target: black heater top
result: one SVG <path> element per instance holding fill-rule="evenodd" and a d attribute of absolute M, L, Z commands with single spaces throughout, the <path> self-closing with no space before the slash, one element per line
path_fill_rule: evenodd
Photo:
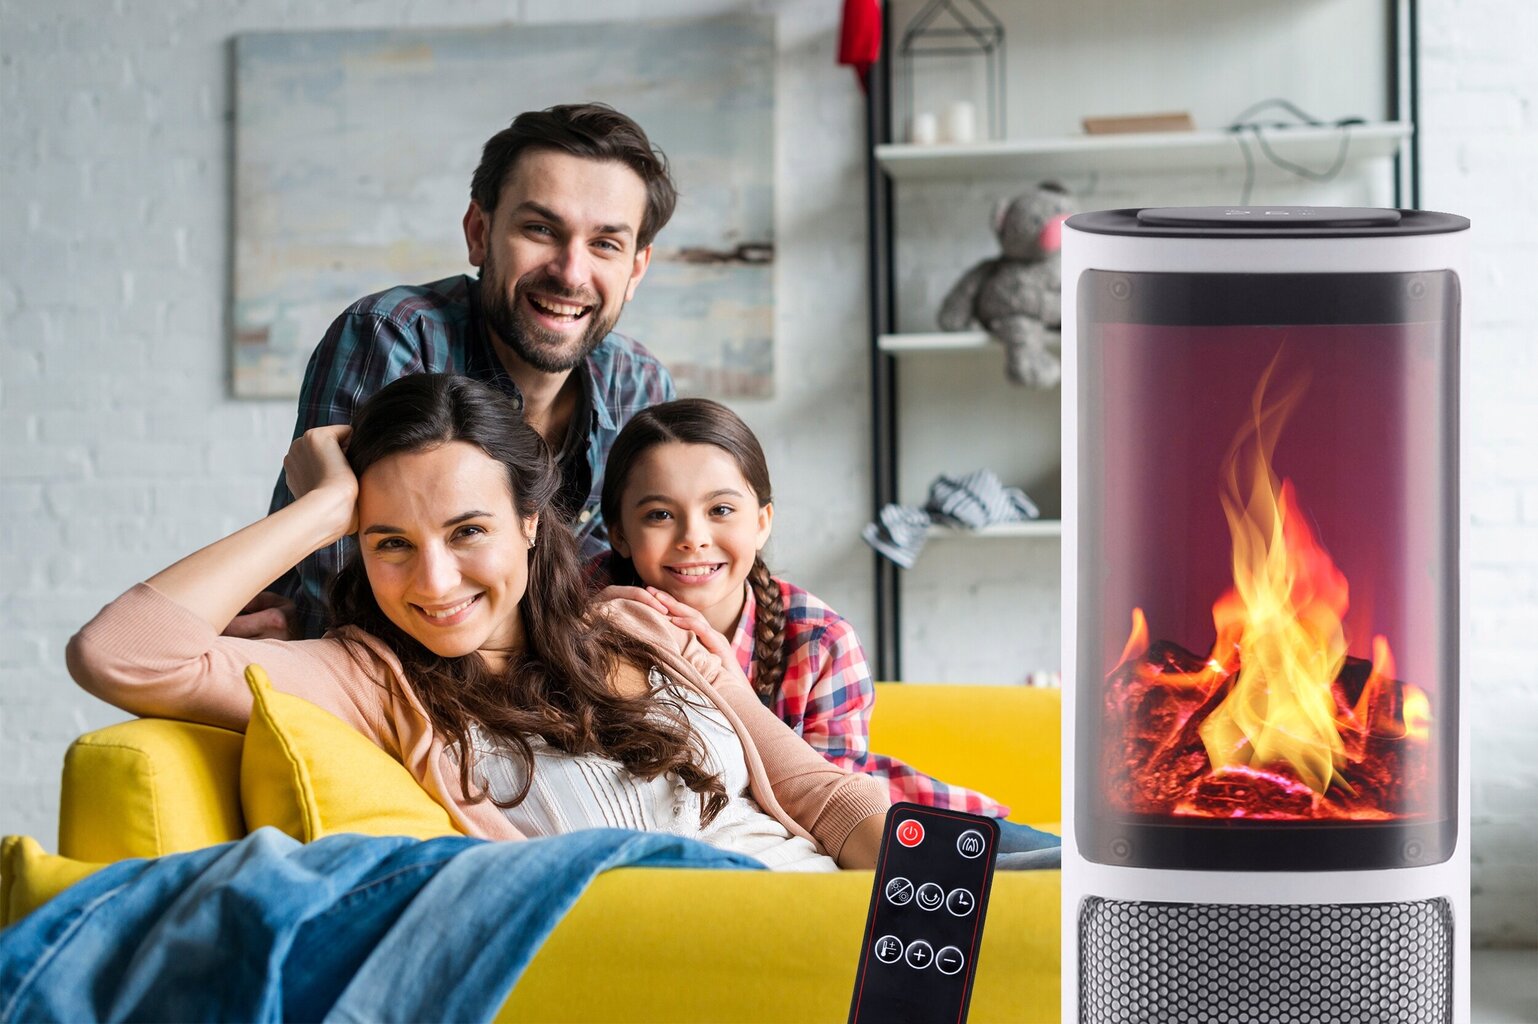
<path fill-rule="evenodd" d="M 1433 211 L 1366 208 L 1270 206 L 1233 206 L 1229 207 L 1183 207 L 1105 210 L 1079 214 L 1069 219 L 1068 226 L 1087 233 L 1146 237 L 1273 238 L 1375 237 L 1449 233 L 1468 229 L 1468 218 Z"/>

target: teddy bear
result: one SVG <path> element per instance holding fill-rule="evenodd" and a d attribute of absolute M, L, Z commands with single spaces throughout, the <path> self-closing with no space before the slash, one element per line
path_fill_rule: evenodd
<path fill-rule="evenodd" d="M 950 290 L 939 309 L 938 324 L 945 331 L 962 331 L 975 323 L 1004 344 L 1008 377 L 1018 383 L 1046 389 L 1055 386 L 1061 378 L 1060 358 L 1051 349 L 1060 345 L 1061 307 L 1060 226 L 1075 211 L 1069 192 L 1056 182 L 1045 182 L 1005 203 L 997 205 L 992 223 L 1002 254 L 973 266 Z"/>

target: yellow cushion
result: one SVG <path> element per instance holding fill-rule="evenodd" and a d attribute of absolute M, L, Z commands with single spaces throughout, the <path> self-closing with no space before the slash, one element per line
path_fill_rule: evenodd
<path fill-rule="evenodd" d="M 263 668 L 251 664 L 245 674 L 254 699 L 240 765 L 240 791 L 246 824 L 251 830 L 270 825 L 305 843 L 331 833 L 357 833 L 379 836 L 408 836 L 423 839 L 459 833 L 447 811 L 427 794 L 403 766 L 347 723 L 301 698 L 273 689 Z"/>
<path fill-rule="evenodd" d="M 240 807 L 238 783 L 242 736 L 239 732 L 204 725 L 160 719 L 136 719 L 92 732 L 77 739 L 66 752 L 62 783 L 58 849 L 61 855 L 81 861 L 108 863 L 131 857 L 151 857 L 197 849 L 240 838 L 247 834 Z"/>
<path fill-rule="evenodd" d="M 1011 807 L 1010 820 L 1042 826 L 1060 821 L 1060 734 L 1061 690 L 1051 688 L 902 683 L 876 685 L 877 694 L 870 723 L 870 749 L 895 756 L 942 781 L 974 788 Z"/>
<path fill-rule="evenodd" d="M 0 927 L 6 927 L 19 921 L 63 890 L 100 869 L 102 864 L 77 861 L 45 852 L 35 840 L 26 836 L 6 836 L 0 843 Z"/>

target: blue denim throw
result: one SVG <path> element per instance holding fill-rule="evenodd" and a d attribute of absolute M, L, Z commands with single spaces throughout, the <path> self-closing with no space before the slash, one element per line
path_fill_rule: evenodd
<path fill-rule="evenodd" d="M 680 837 L 602 828 L 524 842 L 494 843 L 459 836 L 427 840 L 334 835 L 303 845 L 268 827 L 242 840 L 185 854 L 116 863 L 81 881 L 0 935 L 0 1021 L 210 1020 L 471 1021 L 491 1019 L 547 935 L 598 872 L 617 866 L 759 868 L 759 862 Z"/>

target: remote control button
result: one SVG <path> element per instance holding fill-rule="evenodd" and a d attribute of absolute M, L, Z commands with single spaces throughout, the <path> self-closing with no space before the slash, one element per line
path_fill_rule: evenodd
<path fill-rule="evenodd" d="M 881 962 L 889 964 L 896 962 L 903 957 L 904 948 L 903 943 L 894 936 L 888 934 L 877 940 L 874 946 L 875 955 Z"/>
<path fill-rule="evenodd" d="M 987 848 L 986 841 L 981 833 L 973 829 L 968 829 L 961 833 L 957 840 L 957 850 L 963 856 L 969 859 L 974 859 L 980 856 Z"/>
<path fill-rule="evenodd" d="M 969 891 L 958 887 L 950 893 L 946 900 L 946 907 L 955 916 L 964 917 L 970 914 L 975 908 L 975 899 Z"/>
<path fill-rule="evenodd" d="M 933 952 L 930 944 L 922 940 L 916 940 L 907 947 L 906 958 L 909 965 L 917 969 L 922 969 L 928 967 L 933 957 Z"/>
<path fill-rule="evenodd" d="M 925 832 L 924 828 L 921 823 L 913 819 L 907 819 L 898 825 L 896 831 L 896 838 L 902 846 L 910 848 L 915 847 L 923 841 Z"/>
<path fill-rule="evenodd" d="M 944 899 L 944 891 L 940 886 L 934 883 L 924 883 L 917 889 L 916 898 L 919 907 L 927 911 L 937 910 Z"/>
<path fill-rule="evenodd" d="M 905 905 L 912 900 L 914 893 L 914 887 L 911 881 L 900 876 L 890 879 L 886 885 L 885 892 L 887 900 L 892 904 L 900 906 Z"/>
<path fill-rule="evenodd" d="M 937 969 L 942 973 L 948 975 L 953 975 L 959 972 L 964 965 L 964 956 L 961 950 L 953 946 L 947 946 L 942 948 L 934 958 Z"/>

